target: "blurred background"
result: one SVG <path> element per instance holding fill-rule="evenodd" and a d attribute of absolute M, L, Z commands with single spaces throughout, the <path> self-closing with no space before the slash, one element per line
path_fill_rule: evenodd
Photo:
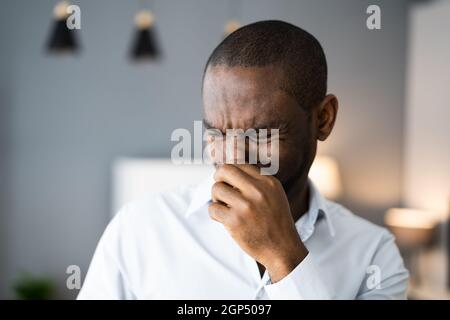
<path fill-rule="evenodd" d="M 319 146 L 320 161 L 315 172 L 317 182 L 333 188 L 327 196 L 342 203 L 358 215 L 380 225 L 387 225 L 394 233 L 413 276 L 409 296 L 415 299 L 449 299 L 447 222 L 450 203 L 450 108 L 446 94 L 450 86 L 450 1 L 442 0 L 415 1 L 317 0 L 156 0 L 152 1 L 86 0 L 73 1 L 81 10 L 81 28 L 66 36 L 58 23 L 61 13 L 56 1 L 9 0 L 0 3 L 0 298 L 74 298 L 79 291 L 66 288 L 67 266 L 79 265 L 83 280 L 98 240 L 116 208 L 130 193 L 130 188 L 152 189 L 156 180 L 152 173 L 166 162 L 175 143 L 170 140 L 172 131 L 177 128 L 193 129 L 193 120 L 202 120 L 200 91 L 203 68 L 210 53 L 229 30 L 237 26 L 264 19 L 281 19 L 306 29 L 319 39 L 326 53 L 329 67 L 329 91 L 338 95 L 340 106 L 336 127 L 331 137 Z M 369 29 L 366 22 L 370 15 L 366 10 L 372 4 L 381 9 L 381 29 Z M 133 179 L 145 176 L 150 180 L 133 187 Z"/>

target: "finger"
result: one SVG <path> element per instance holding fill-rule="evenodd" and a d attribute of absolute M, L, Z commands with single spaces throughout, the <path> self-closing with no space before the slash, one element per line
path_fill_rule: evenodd
<path fill-rule="evenodd" d="M 250 164 L 237 164 L 239 165 L 234 165 L 246 173 L 250 176 L 257 179 L 261 177 L 260 170 L 260 168 L 254 165 Z"/>
<path fill-rule="evenodd" d="M 254 181 L 252 177 L 245 172 L 234 165 L 230 164 L 223 164 L 218 167 L 214 175 L 214 179 L 218 182 L 224 182 L 242 191 L 248 189 Z"/>
<path fill-rule="evenodd" d="M 231 207 L 236 205 L 241 201 L 242 197 L 242 193 L 237 190 L 239 189 L 234 188 L 228 184 L 224 182 L 217 182 L 213 185 L 212 190 L 212 200 L 215 201 L 220 201 L 226 204 Z"/>
<path fill-rule="evenodd" d="M 208 210 L 210 217 L 214 220 L 219 222 L 220 223 L 224 224 L 229 214 L 230 207 L 229 209 L 225 204 L 217 203 L 219 202 L 214 202 L 209 205 Z"/>

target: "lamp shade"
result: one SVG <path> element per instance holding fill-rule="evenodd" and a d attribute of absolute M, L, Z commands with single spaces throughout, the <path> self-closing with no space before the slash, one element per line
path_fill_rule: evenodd
<path fill-rule="evenodd" d="M 431 239 L 437 222 L 429 211 L 406 208 L 391 208 L 386 212 L 385 219 L 385 223 L 391 230 L 394 234 L 400 247 L 411 248 L 427 244 Z"/>
<path fill-rule="evenodd" d="M 67 10 L 69 6 L 69 1 L 62 1 L 57 4 L 54 9 L 53 12 L 54 19 L 52 28 L 47 45 L 48 51 L 52 53 L 73 53 L 79 49 L 77 38 L 76 40 L 75 30 L 71 30 L 67 27 L 66 20 L 68 16 Z"/>
<path fill-rule="evenodd" d="M 160 53 L 156 37 L 154 23 L 155 19 L 153 13 L 148 10 L 141 10 L 136 14 L 135 19 L 136 30 L 131 50 L 131 56 L 134 60 L 138 60 L 147 59 L 151 60 L 159 57 Z"/>
<path fill-rule="evenodd" d="M 317 188 L 325 197 L 332 200 L 338 198 L 342 192 L 341 179 L 338 166 L 336 160 L 330 157 L 326 156 L 317 156 L 309 172 L 309 177 Z"/>
<path fill-rule="evenodd" d="M 408 228 L 419 229 L 433 229 L 436 223 L 435 220 L 429 212 L 424 210 L 420 210 L 407 208 L 390 208 L 386 213 L 385 218 L 385 222 L 388 226 Z"/>

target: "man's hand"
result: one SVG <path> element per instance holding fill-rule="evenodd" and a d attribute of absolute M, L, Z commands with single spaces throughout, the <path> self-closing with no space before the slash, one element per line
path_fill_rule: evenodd
<path fill-rule="evenodd" d="M 241 165 L 223 164 L 217 170 L 214 177 L 216 182 L 212 189 L 212 198 L 213 202 L 209 207 L 210 216 L 215 220 L 223 224 L 240 247 L 267 269 L 273 283 L 279 281 L 287 275 L 305 258 L 308 253 L 297 232 L 290 210 L 289 202 L 280 182 L 275 177 L 260 175 L 258 167 L 250 165 Z"/>

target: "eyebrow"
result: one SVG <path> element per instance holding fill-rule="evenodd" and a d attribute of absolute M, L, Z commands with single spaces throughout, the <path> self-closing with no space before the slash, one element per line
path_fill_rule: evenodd
<path fill-rule="evenodd" d="M 280 127 L 280 125 L 273 125 L 276 123 L 272 123 L 268 125 L 259 124 L 251 128 L 257 131 L 258 131 L 262 129 L 279 129 Z M 217 129 L 209 122 L 205 119 L 202 120 L 204 126 L 208 129 Z"/>
<path fill-rule="evenodd" d="M 212 129 L 214 128 L 211 123 L 210 123 L 205 119 L 202 120 L 204 126 L 208 129 Z"/>
<path fill-rule="evenodd" d="M 272 130 L 273 129 L 279 129 L 280 126 L 278 125 L 268 124 L 270 125 L 258 125 L 253 128 L 254 129 L 258 131 L 262 129 Z"/>

